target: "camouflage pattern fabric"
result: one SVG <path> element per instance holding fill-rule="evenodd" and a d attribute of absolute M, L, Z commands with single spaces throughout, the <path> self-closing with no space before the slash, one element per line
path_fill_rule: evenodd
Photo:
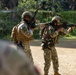
<path fill-rule="evenodd" d="M 17 47 L 13 44 L 10 42 L 8 42 L 0 40 L 0 75 L 39 75 L 41 74 L 37 71 L 37 67 L 36 69 L 35 67 L 31 62 L 23 51 L 23 49 L 22 51 L 19 47 L 17 50 Z"/>
<path fill-rule="evenodd" d="M 58 72 L 58 68 L 59 66 L 57 53 L 55 47 L 51 47 L 50 49 L 44 49 L 44 61 L 45 59 L 44 68 L 44 74 L 47 75 L 48 74 L 51 63 L 50 62 L 54 63 L 53 64 L 53 66 L 54 72 Z"/>
<path fill-rule="evenodd" d="M 15 44 L 23 49 L 24 49 L 24 51 L 31 61 L 33 62 L 33 60 L 30 48 L 29 43 L 32 39 L 33 41 L 33 34 L 32 30 L 29 30 L 28 28 L 28 24 L 27 26 L 26 22 L 22 21 L 23 22 L 19 22 L 21 23 L 17 25 L 17 26 L 13 27 L 11 35 L 11 37 L 13 40 L 13 41 Z M 16 29 L 14 28 L 16 27 Z M 16 35 L 16 33 L 17 33 L 17 34 Z"/>
<path fill-rule="evenodd" d="M 18 29 L 19 35 L 22 34 L 24 34 L 20 37 L 18 38 L 21 38 L 19 41 L 22 42 L 23 48 L 24 46 L 24 51 L 31 61 L 33 62 L 33 60 L 30 47 L 29 43 L 30 41 L 31 36 L 32 38 L 33 32 L 31 32 L 28 28 L 26 23 L 23 23 L 19 25 Z M 22 38 L 23 36 L 25 38 Z"/>
<path fill-rule="evenodd" d="M 48 75 L 51 61 L 53 64 L 53 66 L 54 72 L 58 72 L 59 63 L 58 62 L 58 57 L 55 47 L 55 45 L 58 41 L 58 34 L 54 29 L 52 26 L 47 26 L 42 33 L 43 33 L 42 36 L 43 41 L 42 45 L 43 43 L 42 48 L 44 52 L 44 62 L 45 60 L 44 67 L 44 75 Z"/>
<path fill-rule="evenodd" d="M 28 24 L 27 26 L 26 22 L 22 22 L 18 27 L 18 32 L 21 31 L 23 35 L 24 33 L 25 37 L 30 38 L 33 34 L 28 28 Z"/>
<path fill-rule="evenodd" d="M 23 43 L 24 47 L 24 51 L 27 55 L 27 58 L 28 56 L 30 60 L 31 60 L 34 64 L 33 59 L 31 51 L 30 46 L 28 43 L 24 42 Z"/>

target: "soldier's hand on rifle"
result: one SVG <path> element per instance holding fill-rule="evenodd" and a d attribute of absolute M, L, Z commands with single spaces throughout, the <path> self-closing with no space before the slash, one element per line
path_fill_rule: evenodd
<path fill-rule="evenodd" d="M 74 30 L 75 27 L 73 26 L 71 27 L 67 30 L 68 33 Z"/>
<path fill-rule="evenodd" d="M 75 27 L 74 25 L 72 28 L 71 26 L 71 31 L 73 31 Z"/>

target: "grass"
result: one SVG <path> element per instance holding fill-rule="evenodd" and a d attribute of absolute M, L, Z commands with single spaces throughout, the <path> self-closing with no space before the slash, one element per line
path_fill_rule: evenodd
<path fill-rule="evenodd" d="M 69 37 L 64 37 L 64 39 L 76 39 L 76 36 L 71 36 Z"/>

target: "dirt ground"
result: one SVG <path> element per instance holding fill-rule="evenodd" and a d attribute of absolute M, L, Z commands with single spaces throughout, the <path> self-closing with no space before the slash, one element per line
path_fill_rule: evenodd
<path fill-rule="evenodd" d="M 59 63 L 59 71 L 61 75 L 76 75 L 76 40 L 73 40 L 61 39 L 59 44 L 56 45 L 57 53 L 58 51 Z M 33 57 L 35 65 L 37 66 L 41 73 L 43 75 L 44 72 L 43 71 L 44 63 L 43 52 L 40 45 L 41 45 L 41 40 L 35 40 L 30 43 Z M 53 75 L 53 69 L 52 64 L 49 71 L 49 75 Z"/>

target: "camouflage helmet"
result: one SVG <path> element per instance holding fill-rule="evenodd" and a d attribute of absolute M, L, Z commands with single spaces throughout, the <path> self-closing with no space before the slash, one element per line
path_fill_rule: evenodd
<path fill-rule="evenodd" d="M 22 18 L 23 20 L 25 17 L 32 18 L 33 15 L 32 14 L 30 11 L 25 11 L 24 13 L 23 11 Z"/>
<path fill-rule="evenodd" d="M 15 45 L 10 42 L 8 42 L 0 40 L 0 75 L 40 75 L 40 74 L 34 66 L 27 57 L 26 54 L 22 51 L 24 50 L 20 50 L 22 49 L 16 47 Z"/>
<path fill-rule="evenodd" d="M 52 18 L 52 22 L 62 22 L 62 20 L 60 16 L 55 16 Z"/>

